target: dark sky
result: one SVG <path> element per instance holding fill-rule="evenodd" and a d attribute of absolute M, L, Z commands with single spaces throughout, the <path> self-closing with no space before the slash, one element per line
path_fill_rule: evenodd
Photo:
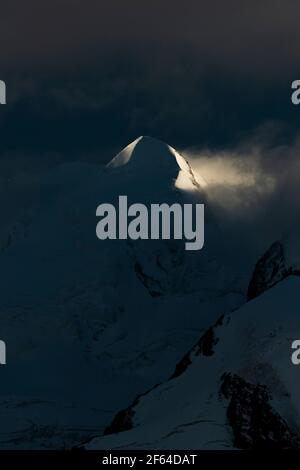
<path fill-rule="evenodd" d="M 271 137 L 283 142 L 292 140 L 298 132 L 300 109 L 290 103 L 290 81 L 300 78 L 300 35 L 299 31 L 300 3 L 296 0 L 220 0 L 188 1 L 152 0 L 25 0 L 2 0 L 0 6 L 0 78 L 6 80 L 8 91 L 8 106 L 0 108 L 1 136 L 1 155 L 22 153 L 42 157 L 54 152 L 66 159 L 79 158 L 109 159 L 114 152 L 141 134 L 156 136 L 180 149 L 191 146 L 218 148 L 227 148 L 256 133 L 258 128 L 277 129 Z"/>

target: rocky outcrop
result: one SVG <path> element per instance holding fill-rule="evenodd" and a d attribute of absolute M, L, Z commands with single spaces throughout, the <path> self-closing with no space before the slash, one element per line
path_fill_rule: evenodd
<path fill-rule="evenodd" d="M 247 296 L 248 300 L 251 300 L 259 295 L 289 275 L 290 271 L 286 265 L 284 254 L 284 248 L 282 242 L 276 241 L 271 246 L 257 262 L 251 279 L 249 284 Z"/>
<path fill-rule="evenodd" d="M 134 265 L 134 269 L 136 274 L 138 278 L 146 288 L 151 296 L 154 297 L 158 297 L 162 295 L 164 291 L 160 281 L 147 274 L 143 269 L 142 265 L 138 262 L 137 261 Z"/>
<path fill-rule="evenodd" d="M 132 404 L 128 407 L 118 412 L 113 419 L 110 425 L 106 427 L 103 434 L 106 435 L 112 434 L 129 430 L 133 428 L 133 418 L 135 413 L 134 408 L 138 403 L 139 397 L 137 397 Z"/>
<path fill-rule="evenodd" d="M 157 384 L 148 390 L 144 393 L 138 395 L 130 405 L 126 408 L 118 412 L 113 419 L 110 425 L 105 428 L 103 435 L 107 435 L 121 432 L 129 430 L 134 427 L 133 419 L 135 414 L 135 409 L 139 402 L 141 398 L 148 394 L 153 390 L 161 384 Z"/>
<path fill-rule="evenodd" d="M 248 287 L 247 299 L 248 301 L 253 299 L 275 285 L 276 284 L 290 275 L 300 276 L 300 269 L 297 263 L 292 265 L 291 262 L 286 261 L 285 250 L 285 243 L 276 240 L 256 263 L 253 274 Z"/>
<path fill-rule="evenodd" d="M 214 347 L 218 343 L 219 339 L 216 332 L 217 328 L 223 324 L 224 315 L 222 315 L 213 326 L 207 329 L 205 333 L 201 336 L 199 340 L 183 357 L 176 365 L 174 373 L 171 375 L 170 380 L 179 376 L 184 373 L 189 366 L 192 362 L 192 357 L 202 355 L 208 357 L 213 356 L 214 352 Z"/>
<path fill-rule="evenodd" d="M 221 378 L 220 397 L 228 401 L 227 414 L 228 423 L 232 430 L 234 446 L 241 449 L 255 449 L 259 448 L 268 449 L 276 449 L 299 448 L 299 440 L 295 433 L 291 430 L 286 422 L 271 405 L 270 400 L 272 398 L 267 388 L 263 385 L 254 385 L 247 382 L 241 377 L 235 374 L 228 373 L 224 373 Z"/>

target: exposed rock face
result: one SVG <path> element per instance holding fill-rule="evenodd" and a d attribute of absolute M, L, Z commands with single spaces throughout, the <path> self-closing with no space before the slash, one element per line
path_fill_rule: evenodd
<path fill-rule="evenodd" d="M 125 431 L 133 428 L 133 424 L 132 420 L 135 413 L 134 408 L 134 407 L 138 402 L 138 398 L 136 398 L 134 402 L 128 407 L 125 409 L 119 411 L 114 418 L 110 425 L 105 429 L 103 434 L 106 435 L 112 434 Z"/>
<path fill-rule="evenodd" d="M 228 423 L 232 429 L 233 435 L 233 445 L 238 448 L 242 449 L 271 448 L 299 448 L 299 440 L 295 433 L 289 428 L 286 422 L 270 404 L 271 396 L 266 387 L 262 385 L 253 385 L 247 382 L 236 374 L 226 373 L 221 376 L 222 383 L 220 389 L 220 396 L 225 398 L 228 402 L 227 413 Z"/>
<path fill-rule="evenodd" d="M 158 297 L 162 295 L 163 295 L 163 289 L 159 280 L 153 278 L 145 273 L 141 264 L 137 262 L 134 265 L 134 269 L 138 278 L 143 284 L 146 288 L 151 296 L 154 297 Z"/>
<path fill-rule="evenodd" d="M 135 413 L 135 409 L 139 402 L 141 398 L 149 393 L 161 384 L 156 384 L 156 385 L 144 393 L 138 395 L 130 405 L 126 408 L 118 412 L 113 419 L 110 425 L 105 428 L 103 435 L 114 434 L 132 429 L 134 426 L 133 420 Z"/>
<path fill-rule="evenodd" d="M 192 362 L 192 357 L 195 356 L 203 355 L 208 357 L 214 355 L 214 346 L 218 343 L 219 339 L 216 334 L 216 329 L 222 325 L 223 321 L 224 315 L 222 315 L 213 326 L 207 329 L 205 333 L 201 336 L 199 340 L 183 357 L 178 363 L 175 368 L 174 372 L 170 378 L 171 379 L 175 378 L 183 374 Z"/>
<path fill-rule="evenodd" d="M 286 264 L 284 253 L 284 248 L 282 243 L 276 240 L 258 261 L 255 267 L 252 278 L 249 284 L 247 297 L 250 301 L 286 277 L 291 273 Z"/>

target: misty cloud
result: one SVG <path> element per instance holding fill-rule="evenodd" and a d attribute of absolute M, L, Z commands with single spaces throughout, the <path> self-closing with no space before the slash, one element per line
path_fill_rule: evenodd
<path fill-rule="evenodd" d="M 204 149 L 187 149 L 183 152 L 189 159 L 195 171 L 205 178 L 207 184 L 205 191 L 207 198 L 207 203 L 216 216 L 231 243 L 232 252 L 242 254 L 244 249 L 248 250 L 253 253 L 253 259 L 263 253 L 266 248 L 277 239 L 281 239 L 293 232 L 300 213 L 299 187 L 300 183 L 300 135 L 289 145 L 275 145 L 270 138 L 270 127 L 265 134 L 259 128 L 256 134 L 246 141 L 242 141 L 234 148 L 229 151 L 215 152 Z"/>

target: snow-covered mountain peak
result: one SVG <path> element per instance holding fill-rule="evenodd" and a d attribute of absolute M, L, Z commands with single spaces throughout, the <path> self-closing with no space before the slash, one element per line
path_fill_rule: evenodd
<path fill-rule="evenodd" d="M 181 189 L 198 189 L 206 185 L 205 181 L 197 175 L 195 175 L 190 165 L 181 154 L 169 145 L 157 139 L 147 136 L 141 136 L 121 150 L 108 164 L 106 168 L 117 168 L 124 167 L 129 170 L 139 171 L 142 174 L 159 176 L 162 178 L 171 176 L 175 181 L 175 186 Z"/>
<path fill-rule="evenodd" d="M 149 168 L 150 167 L 154 168 L 157 166 L 168 166 L 178 170 L 178 163 L 175 155 L 175 151 L 168 145 L 163 142 L 148 136 L 141 136 L 121 150 L 116 156 L 107 166 L 114 168 L 129 164 L 132 165 L 137 165 Z"/>

